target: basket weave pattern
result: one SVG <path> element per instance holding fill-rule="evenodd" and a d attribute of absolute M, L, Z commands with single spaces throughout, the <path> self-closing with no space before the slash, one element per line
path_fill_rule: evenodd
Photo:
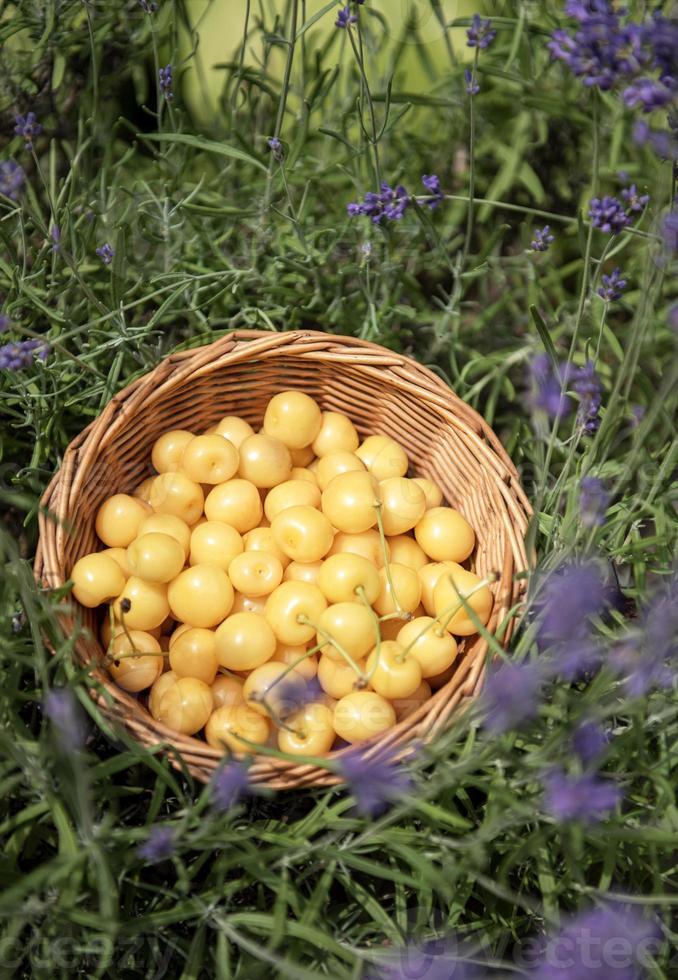
<path fill-rule="evenodd" d="M 102 414 L 68 446 L 61 467 L 43 495 L 40 519 L 40 539 L 35 569 L 37 579 L 48 589 L 64 586 L 77 559 L 98 547 L 94 526 L 96 511 L 107 495 L 130 491 L 149 475 L 153 442 L 167 429 L 182 428 L 200 433 L 227 415 L 239 415 L 258 428 L 268 399 L 278 391 L 298 387 L 316 399 L 323 409 L 348 414 L 362 436 L 374 433 L 390 434 L 404 446 L 416 475 L 428 476 L 442 488 L 446 503 L 460 510 L 476 531 L 477 543 L 471 562 L 477 574 L 500 573 L 492 587 L 495 603 L 488 629 L 494 631 L 520 596 L 521 584 L 514 576 L 528 566 L 523 542 L 530 509 L 513 466 L 491 428 L 434 374 L 408 358 L 364 341 L 314 332 L 269 333 L 238 330 L 205 347 L 175 354 L 112 398 Z M 180 750 L 185 765 L 197 779 L 207 782 L 222 756 L 200 739 L 177 734 L 152 718 L 143 701 L 115 686 L 101 664 L 104 652 L 98 640 L 97 611 L 81 609 L 73 601 L 62 614 L 64 630 L 73 632 L 73 616 L 90 629 L 92 637 L 81 636 L 75 650 L 101 686 L 92 692 L 106 716 L 123 723 L 135 738 L 147 746 L 165 743 Z M 445 724 L 462 700 L 475 697 L 481 685 L 487 643 L 477 636 L 462 642 L 452 678 L 434 696 L 375 743 L 404 749 L 413 739 L 429 739 Z M 276 788 L 329 785 L 339 780 L 325 769 L 259 755 L 250 771 L 252 781 Z M 502 640 L 510 638 L 510 622 Z"/>

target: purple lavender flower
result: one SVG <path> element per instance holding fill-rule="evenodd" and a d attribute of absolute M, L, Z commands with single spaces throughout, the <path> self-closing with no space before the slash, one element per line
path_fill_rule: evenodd
<path fill-rule="evenodd" d="M 643 120 L 637 120 L 634 126 L 632 135 L 635 143 L 639 145 L 649 145 L 660 158 L 678 160 L 678 138 L 666 131 L 653 129 Z"/>
<path fill-rule="evenodd" d="M 15 118 L 15 134 L 23 137 L 25 142 L 26 149 L 30 150 L 33 146 L 33 139 L 39 135 L 42 131 L 42 125 L 38 123 L 34 112 L 28 112 L 26 116 L 18 115 Z"/>
<path fill-rule="evenodd" d="M 455 937 L 449 935 L 425 943 L 421 945 L 414 943 L 399 949 L 387 951 L 380 955 L 376 973 L 369 972 L 363 980 L 433 980 L 487 980 L 489 973 L 476 964 L 470 964 L 464 961 L 464 950 L 459 948 L 459 944 Z M 477 954 L 470 953 L 469 957 L 477 958 Z"/>
<path fill-rule="evenodd" d="M 51 250 L 55 252 L 59 251 L 60 247 L 61 237 L 61 231 L 59 225 L 53 225 L 50 230 L 50 236 L 52 243 Z"/>
<path fill-rule="evenodd" d="M 36 339 L 30 339 L 7 344 L 0 347 L 0 370 L 18 371 L 30 366 L 34 363 L 36 355 L 44 360 L 49 352 L 46 344 Z"/>
<path fill-rule="evenodd" d="M 403 186 L 399 185 L 394 189 L 389 186 L 387 182 L 382 182 L 380 193 L 367 192 L 362 202 L 352 202 L 347 205 L 348 214 L 352 217 L 361 215 L 368 216 L 374 224 L 379 224 L 383 219 L 392 220 L 400 220 L 403 216 L 410 203 L 409 195 Z"/>
<path fill-rule="evenodd" d="M 480 706 L 484 714 L 484 724 L 489 730 L 499 733 L 520 727 L 538 714 L 544 677 L 539 666 L 531 662 L 511 663 L 504 662 L 497 668 L 489 670 L 481 695 Z"/>
<path fill-rule="evenodd" d="M 571 399 L 564 393 L 566 372 L 562 372 L 560 377 L 556 374 L 550 358 L 545 354 L 540 354 L 533 357 L 529 365 L 530 381 L 530 390 L 529 399 L 531 406 L 534 410 L 543 411 L 552 417 L 566 417 L 572 409 Z"/>
<path fill-rule="evenodd" d="M 0 195 L 4 196 L 14 201 L 18 200 L 19 195 L 23 189 L 26 181 L 26 176 L 21 166 L 13 160 L 0 161 Z"/>
<path fill-rule="evenodd" d="M 598 289 L 598 294 L 607 304 L 619 299 L 627 285 L 627 281 L 622 278 L 621 271 L 617 266 L 610 274 L 602 274 L 602 285 Z"/>
<path fill-rule="evenodd" d="M 626 203 L 627 207 L 630 211 L 641 212 L 649 202 L 650 198 L 649 194 L 642 195 L 638 193 L 636 185 L 632 184 L 627 188 L 622 189 L 621 194 Z"/>
<path fill-rule="evenodd" d="M 151 828 L 147 838 L 137 849 L 138 856 L 148 863 L 157 863 L 171 856 L 174 851 L 176 837 L 174 829 L 170 827 L 156 825 Z"/>
<path fill-rule="evenodd" d="M 678 252 L 678 209 L 674 209 L 665 216 L 662 222 L 661 231 L 662 236 L 667 247 L 671 251 Z"/>
<path fill-rule="evenodd" d="M 600 758 L 609 743 L 609 732 L 593 719 L 588 718 L 581 721 L 574 730 L 571 740 L 572 748 L 584 766 L 588 766 Z"/>
<path fill-rule="evenodd" d="M 579 395 L 579 405 L 577 417 L 578 423 L 586 434 L 592 435 L 597 431 L 600 425 L 599 413 L 602 402 L 602 396 L 603 388 L 592 361 L 588 361 L 584 366 L 578 369 L 575 373 L 572 385 L 573 390 Z"/>
<path fill-rule="evenodd" d="M 604 582 L 598 565 L 593 562 L 573 562 L 564 564 L 550 572 L 538 596 L 536 607 L 539 623 L 539 636 L 540 646 L 573 646 L 584 638 L 588 638 L 591 619 L 603 611 L 607 602 Z"/>
<path fill-rule="evenodd" d="M 408 795 L 412 788 L 412 781 L 395 759 L 395 752 L 388 748 L 371 757 L 367 752 L 358 747 L 347 752 L 339 762 L 340 770 L 349 785 L 351 792 L 355 798 L 358 811 L 367 816 L 374 816 L 384 811 L 388 805 Z"/>
<path fill-rule="evenodd" d="M 626 105 L 630 108 L 640 107 L 647 114 L 668 104 L 673 98 L 673 86 L 666 83 L 670 80 L 659 80 L 647 77 L 643 77 L 634 80 L 622 93 L 622 97 Z"/>
<path fill-rule="evenodd" d="M 100 258 L 104 265 L 110 265 L 115 255 L 115 251 L 109 243 L 105 243 L 101 246 L 96 248 L 95 251 Z"/>
<path fill-rule="evenodd" d="M 584 912 L 565 925 L 557 935 L 544 939 L 540 960 L 531 976 L 532 980 L 640 980 L 642 968 L 647 966 L 651 953 L 659 951 L 661 933 L 656 925 L 635 910 L 631 911 L 619 906 L 606 906 Z"/>
<path fill-rule="evenodd" d="M 3 313 L 4 314 L 0 314 L 0 334 L 5 333 L 9 328 L 11 324 L 11 320 L 9 316 Z"/>
<path fill-rule="evenodd" d="M 669 310 L 667 316 L 667 322 L 670 328 L 678 333 L 678 304 L 674 304 Z"/>
<path fill-rule="evenodd" d="M 601 199 L 593 198 L 589 204 L 589 217 L 593 226 L 606 233 L 617 234 L 630 224 L 631 220 L 620 201 L 616 198 L 611 196 L 605 196 Z"/>
<path fill-rule="evenodd" d="M 173 100 L 173 86 L 172 65 L 169 64 L 164 67 L 159 68 L 158 73 L 160 91 L 168 103 Z"/>
<path fill-rule="evenodd" d="M 554 240 L 554 235 L 550 233 L 550 225 L 545 225 L 544 227 L 535 229 L 533 233 L 533 239 L 531 243 L 531 250 L 542 252 L 547 251 Z"/>
<path fill-rule="evenodd" d="M 139 3 L 142 8 L 147 14 L 151 14 L 157 11 L 158 7 L 156 0 L 139 0 Z"/>
<path fill-rule="evenodd" d="M 222 811 L 226 811 L 237 803 L 249 790 L 249 783 L 248 766 L 240 762 L 231 762 L 218 770 L 213 777 L 211 785 L 212 797 L 215 808 Z"/>
<path fill-rule="evenodd" d="M 605 521 L 605 515 L 610 499 L 610 495 L 601 479 L 590 476 L 581 479 L 579 490 L 579 504 L 581 521 L 584 526 L 589 528 L 603 525 Z"/>
<path fill-rule="evenodd" d="M 465 88 L 466 93 L 470 96 L 476 96 L 480 91 L 480 87 L 478 83 L 475 79 L 471 69 L 467 68 L 464 70 Z"/>
<path fill-rule="evenodd" d="M 444 200 L 444 196 L 441 190 L 439 177 L 431 173 L 431 175 L 422 175 L 422 183 L 431 196 L 424 202 L 433 210 Z"/>
<path fill-rule="evenodd" d="M 593 823 L 598 821 L 615 808 L 621 799 L 621 793 L 618 787 L 608 780 L 602 780 L 595 774 L 588 772 L 576 777 L 569 776 L 561 770 L 553 770 L 544 777 L 545 794 L 543 807 L 559 822 L 580 821 L 586 823 Z"/>
<path fill-rule="evenodd" d="M 629 697 L 634 698 L 643 697 L 656 688 L 669 688 L 673 685 L 674 677 L 673 671 L 668 667 L 665 661 L 652 650 L 643 648 L 639 639 L 627 641 L 619 646 L 610 659 L 611 665 L 624 679 L 624 686 Z"/>
<path fill-rule="evenodd" d="M 278 161 L 282 161 L 284 153 L 282 143 L 278 137 L 268 137 L 267 142 L 274 158 Z"/>
<path fill-rule="evenodd" d="M 491 28 L 491 19 L 482 20 L 478 13 L 473 15 L 471 25 L 466 32 L 467 36 L 467 46 L 472 47 L 477 47 L 481 49 L 485 49 L 490 46 L 496 36 L 496 31 Z"/>
<path fill-rule="evenodd" d="M 357 14 L 351 12 L 351 6 L 347 5 L 339 11 L 335 25 L 338 28 L 343 29 L 347 29 L 358 20 Z"/>
<path fill-rule="evenodd" d="M 84 729 L 77 702 L 70 689 L 66 688 L 54 688 L 48 692 L 43 702 L 43 708 L 46 716 L 50 719 L 60 748 L 66 752 L 75 752 L 82 747 L 84 740 Z"/>

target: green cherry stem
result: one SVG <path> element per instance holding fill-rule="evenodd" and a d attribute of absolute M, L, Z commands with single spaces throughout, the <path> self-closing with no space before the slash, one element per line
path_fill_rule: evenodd
<path fill-rule="evenodd" d="M 401 608 L 395 591 L 390 569 L 390 564 L 388 556 L 386 537 L 384 530 L 382 514 L 382 505 L 381 501 L 375 501 L 374 505 L 375 509 L 379 534 L 384 561 L 384 568 L 390 594 L 395 607 L 395 617 L 405 619 L 411 618 L 410 614 Z"/>
<path fill-rule="evenodd" d="M 329 643 L 336 649 L 352 668 L 357 675 L 362 684 L 366 683 L 366 677 L 354 659 L 338 642 L 329 632 L 311 622 L 304 614 L 297 617 L 297 621 L 302 624 L 312 626 L 324 639 L 325 643 Z"/>

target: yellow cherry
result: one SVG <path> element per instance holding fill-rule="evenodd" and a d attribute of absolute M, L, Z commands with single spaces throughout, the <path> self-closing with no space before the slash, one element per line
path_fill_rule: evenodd
<path fill-rule="evenodd" d="M 196 483 L 212 485 L 226 482 L 237 472 L 239 464 L 239 452 L 229 441 L 218 434 L 208 434 L 195 437 L 185 445 L 180 462 L 180 470 L 187 476 Z"/>
<path fill-rule="evenodd" d="M 355 427 L 350 419 L 344 414 L 333 412 L 323 412 L 319 431 L 312 444 L 312 449 L 316 456 L 323 457 L 333 453 L 344 452 L 354 453 L 359 444 L 359 436 Z"/>
<path fill-rule="evenodd" d="M 340 474 L 332 479 L 323 492 L 321 502 L 322 510 L 335 528 L 346 533 L 357 534 L 365 531 L 377 524 L 377 505 L 379 494 L 379 488 L 376 479 L 368 472 L 351 471 Z"/>
<path fill-rule="evenodd" d="M 216 653 L 216 640 L 215 633 L 211 630 L 200 628 L 191 628 L 183 633 L 173 644 L 170 651 L 169 659 L 170 667 L 178 677 L 192 677 L 202 680 L 207 684 L 211 685 L 216 676 L 218 665 Z"/>
<path fill-rule="evenodd" d="M 170 670 L 160 675 L 153 684 L 149 693 L 148 700 L 148 709 L 153 718 L 157 720 L 160 700 L 164 694 L 179 678 Z"/>
<path fill-rule="evenodd" d="M 151 455 L 153 465 L 158 473 L 174 472 L 178 470 L 182 454 L 186 445 L 194 438 L 194 434 L 186 430 L 177 429 L 166 432 L 154 444 Z"/>
<path fill-rule="evenodd" d="M 351 692 L 356 690 L 361 681 L 361 677 L 353 667 L 345 660 L 337 661 L 322 654 L 319 659 L 317 677 L 322 689 L 330 696 L 336 699 L 340 699 Z M 356 661 L 356 667 L 364 674 L 366 670 L 365 659 Z"/>
<path fill-rule="evenodd" d="M 395 711 L 391 703 L 376 692 L 363 690 L 350 693 L 341 698 L 334 709 L 333 722 L 334 728 L 338 736 L 347 742 L 352 743 L 362 742 L 385 732 L 395 724 L 396 718 Z"/>
<path fill-rule="evenodd" d="M 78 602 L 89 608 L 95 607 L 114 598 L 122 592 L 126 583 L 126 577 L 119 563 L 112 557 L 102 552 L 86 555 L 75 563 L 70 576 L 73 582 L 73 595 Z"/>
<path fill-rule="evenodd" d="M 170 608 L 167 597 L 167 588 L 164 584 L 145 581 L 135 576 L 131 576 L 127 581 L 124 588 L 113 604 L 114 615 L 117 620 L 123 621 L 128 629 L 147 631 L 161 625 L 170 613 Z"/>
<path fill-rule="evenodd" d="M 418 477 L 414 477 L 413 482 L 420 486 L 424 493 L 426 502 L 426 510 L 442 505 L 443 497 L 442 491 L 438 485 L 428 478 Z"/>
<path fill-rule="evenodd" d="M 174 629 L 169 638 L 169 648 L 171 649 L 174 644 L 179 638 L 184 633 L 189 630 L 195 628 L 188 624 L 184 623 L 179 625 Z"/>
<path fill-rule="evenodd" d="M 294 670 L 307 680 L 312 679 L 317 673 L 318 659 L 316 655 L 306 655 L 306 645 L 291 646 L 282 644 L 278 644 L 271 662 L 281 663 L 294 668 Z"/>
<path fill-rule="evenodd" d="M 378 568 L 383 566 L 385 559 L 380 535 L 377 529 L 372 528 L 358 534 L 350 534 L 343 532 L 338 532 L 335 536 L 333 544 L 327 557 L 341 553 L 350 553 L 359 555 L 365 558 Z M 386 548 L 386 560 L 390 555 L 390 548 L 387 541 Z"/>
<path fill-rule="evenodd" d="M 297 467 L 293 467 L 290 473 L 290 479 L 293 480 L 308 482 L 316 486 L 318 485 L 316 476 L 312 470 L 308 468 Z"/>
<path fill-rule="evenodd" d="M 176 577 L 183 568 L 185 557 L 183 548 L 176 539 L 165 534 L 154 532 L 150 532 L 141 535 L 127 547 L 127 555 L 128 563 L 132 573 L 143 580 L 152 582 L 167 583 Z"/>
<path fill-rule="evenodd" d="M 214 432 L 226 439 L 227 439 L 237 450 L 245 439 L 254 434 L 254 431 L 250 424 L 240 417 L 234 416 L 225 416 L 217 425 Z"/>
<path fill-rule="evenodd" d="M 244 682 L 242 678 L 226 674 L 218 674 L 211 686 L 215 709 L 224 706 L 236 706 L 244 703 L 243 686 Z"/>
<path fill-rule="evenodd" d="M 488 586 L 475 574 L 462 568 L 447 569 L 440 577 L 434 589 L 434 603 L 435 613 L 446 630 L 453 634 L 463 636 L 474 635 L 478 629 L 461 602 L 460 595 L 473 611 L 481 624 L 486 625 L 491 615 L 493 604 L 493 596 Z"/>
<path fill-rule="evenodd" d="M 125 494 L 116 494 L 104 501 L 97 513 L 95 524 L 95 529 L 98 536 L 103 543 L 110 547 L 127 547 L 137 535 L 142 522 L 151 512 L 149 506 L 138 498 Z"/>
<path fill-rule="evenodd" d="M 289 581 L 306 582 L 316 585 L 318 577 L 323 564 L 322 559 L 315 562 L 290 562 L 286 568 L 283 577 L 283 581 Z"/>
<path fill-rule="evenodd" d="M 153 513 L 146 517 L 139 527 L 138 536 L 149 533 L 158 533 L 167 535 L 175 539 L 181 546 L 186 557 L 189 553 L 191 530 L 184 520 L 171 514 L 157 514 Z"/>
<path fill-rule="evenodd" d="M 276 638 L 270 624 L 264 616 L 251 612 L 241 612 L 230 616 L 216 629 L 216 653 L 220 665 L 229 670 L 251 670 L 266 662 L 272 657 L 276 647 Z"/>
<path fill-rule="evenodd" d="M 276 395 L 269 401 L 264 417 L 263 428 L 266 434 L 279 440 L 291 449 L 298 449 L 310 445 L 319 433 L 321 426 L 321 411 L 316 402 L 303 392 L 296 390 L 287 390 Z"/>
<path fill-rule="evenodd" d="M 222 622 L 228 615 L 232 607 L 234 598 L 232 585 L 225 571 L 217 566 L 205 564 L 197 564 L 183 571 L 168 586 L 167 595 L 172 613 L 177 620 L 195 627 L 210 628 Z"/>
<path fill-rule="evenodd" d="M 289 508 L 300 506 L 307 506 L 318 509 L 320 505 L 321 495 L 319 487 L 307 481 L 301 480 L 288 480 L 271 489 L 266 496 L 264 504 L 264 511 L 268 520 L 272 523 L 277 515 Z"/>
<path fill-rule="evenodd" d="M 462 567 L 457 563 L 449 561 L 429 563 L 418 569 L 418 573 L 422 586 L 422 593 L 421 600 L 426 614 L 430 615 L 434 615 L 434 603 L 433 594 L 435 586 L 443 573 L 448 569 L 457 569 Z"/>
<path fill-rule="evenodd" d="M 457 646 L 456 642 L 438 621 L 428 616 L 415 618 L 403 626 L 398 634 L 398 642 L 409 651 L 409 655 L 420 663 L 422 678 L 433 677 L 445 671 L 454 661 L 457 655 Z"/>
<path fill-rule="evenodd" d="M 181 519 L 188 525 L 194 525 L 203 514 L 204 496 L 201 486 L 180 472 L 168 472 L 159 475 L 154 482 L 151 494 L 151 506 L 156 513 L 173 515 Z"/>
<path fill-rule="evenodd" d="M 409 697 L 419 686 L 422 679 L 421 667 L 417 659 L 410 655 L 406 655 L 404 649 L 398 641 L 386 641 L 381 643 L 379 649 L 375 648 L 367 659 L 366 669 L 371 685 L 375 691 L 390 700 Z"/>
<path fill-rule="evenodd" d="M 426 510 L 425 496 L 423 490 L 411 480 L 401 477 L 391 477 L 379 483 L 379 489 L 382 506 L 381 512 L 384 530 L 385 534 L 390 536 L 402 534 L 411 529 L 421 520 Z"/>
<path fill-rule="evenodd" d="M 278 439 L 266 434 L 256 434 L 244 440 L 240 447 L 240 455 L 239 476 L 243 479 L 249 481 L 259 488 L 269 489 L 289 479 L 292 466 L 292 461 L 287 446 Z"/>
<path fill-rule="evenodd" d="M 412 714 L 426 701 L 431 697 L 432 691 L 430 685 L 426 680 L 422 680 L 418 688 L 411 694 L 408 697 L 395 699 L 392 703 L 396 713 L 396 718 L 398 722 L 403 720 Z"/>
<path fill-rule="evenodd" d="M 270 527 L 256 527 L 246 533 L 243 537 L 243 542 L 245 551 L 250 552 L 264 552 L 275 556 L 280 562 L 284 570 L 289 565 L 290 559 L 276 544 Z"/>
<path fill-rule="evenodd" d="M 286 719 L 287 728 L 278 730 L 278 746 L 281 751 L 294 755 L 324 756 L 330 751 L 335 737 L 335 732 L 333 724 L 333 711 L 324 704 L 315 702 L 309 704 Z"/>
<path fill-rule="evenodd" d="M 380 481 L 393 477 L 404 477 L 408 468 L 408 458 L 402 447 L 393 438 L 382 435 L 371 435 L 366 438 L 356 451 L 356 455 L 364 462 L 370 472 Z"/>
<path fill-rule="evenodd" d="M 159 642 L 147 632 L 132 630 L 128 634 L 120 633 L 113 640 L 112 652 L 113 658 L 109 668 L 111 676 L 118 686 L 131 693 L 137 693 L 151 686 L 162 673 L 164 662 L 163 657 L 154 655 L 162 653 Z M 137 651 L 140 655 L 130 656 Z"/>
<path fill-rule="evenodd" d="M 475 544 L 475 534 L 473 529 L 458 511 L 448 507 L 436 507 L 428 510 L 415 527 L 415 536 L 420 546 L 433 561 L 451 560 L 457 562 L 463 562 L 471 553 Z"/>
<path fill-rule="evenodd" d="M 230 614 L 231 617 L 237 613 L 246 612 L 254 613 L 263 616 L 267 597 L 263 596 L 258 597 L 248 596 L 236 591 L 234 594 L 234 602 Z"/>
<path fill-rule="evenodd" d="M 257 488 L 250 480 L 234 479 L 212 488 L 205 501 L 205 515 L 209 521 L 218 521 L 230 525 L 242 534 L 256 527 L 261 521 L 263 510 L 261 499 Z"/>
<path fill-rule="evenodd" d="M 368 603 L 373 604 L 379 593 L 381 587 L 379 571 L 367 559 L 359 555 L 348 553 L 341 553 L 332 556 L 324 562 L 318 577 L 318 586 L 330 603 L 362 602 L 358 589 L 363 588 Z"/>
<path fill-rule="evenodd" d="M 390 560 L 399 564 L 405 565 L 417 571 L 428 563 L 428 558 L 421 547 L 417 543 L 415 539 L 406 534 L 401 534 L 388 538 L 388 544 L 390 555 Z"/>
<path fill-rule="evenodd" d="M 150 505 L 150 497 L 151 489 L 155 478 L 154 476 L 150 476 L 145 479 L 133 490 L 132 495 L 133 496 L 140 499 L 144 502 Z"/>
<path fill-rule="evenodd" d="M 416 571 L 404 565 L 392 562 L 388 566 L 390 581 L 385 567 L 379 571 L 380 585 L 380 591 L 373 603 L 375 610 L 382 616 L 398 611 L 412 613 L 420 603 L 422 589 L 421 582 Z M 391 586 L 393 587 L 394 594 L 392 594 Z"/>
<path fill-rule="evenodd" d="M 293 468 L 304 468 L 314 461 L 315 457 L 312 447 L 310 446 L 311 445 L 299 448 L 295 448 L 289 447 L 291 459 L 293 464 Z"/>
<path fill-rule="evenodd" d="M 273 591 L 266 601 L 265 616 L 279 643 L 295 646 L 306 643 L 314 637 L 316 624 L 327 603 L 323 594 L 317 586 L 305 582 L 285 581 Z"/>
<path fill-rule="evenodd" d="M 354 659 L 362 659 L 374 648 L 376 637 L 375 618 L 368 608 L 355 602 L 340 602 L 327 607 L 318 620 L 318 631 L 316 639 L 317 644 L 325 644 L 322 648 L 322 655 L 334 661 L 346 663 L 345 659 L 337 647 L 328 642 L 328 636 L 334 638 L 339 646 Z"/>
<path fill-rule="evenodd" d="M 316 562 L 325 556 L 333 543 L 334 534 L 331 522 L 323 513 L 311 506 L 294 506 L 281 511 L 271 520 L 271 529 L 275 542 L 282 551 L 295 562 Z"/>
<path fill-rule="evenodd" d="M 171 729 L 182 734 L 193 735 L 205 726 L 211 714 L 213 706 L 213 699 L 210 687 L 199 679 L 190 677 L 177 678 L 175 683 L 169 686 L 158 700 L 157 719 Z"/>
<path fill-rule="evenodd" d="M 283 720 L 299 706 L 299 692 L 304 690 L 305 682 L 301 674 L 295 670 L 288 670 L 287 666 L 279 662 L 269 661 L 252 670 L 244 683 L 243 694 L 249 707 L 264 715 L 274 715 Z"/>
<path fill-rule="evenodd" d="M 283 572 L 282 564 L 276 556 L 265 552 L 246 551 L 231 560 L 228 572 L 233 587 L 240 592 L 249 596 L 264 596 L 269 594 L 282 582 Z"/>
<path fill-rule="evenodd" d="M 190 565 L 205 564 L 214 565 L 227 572 L 232 560 L 243 552 L 244 545 L 242 537 L 235 528 L 219 521 L 206 521 L 196 525 L 193 529 L 190 536 Z"/>
<path fill-rule="evenodd" d="M 265 744 L 269 736 L 270 727 L 268 719 L 245 704 L 238 705 L 227 705 L 217 708 L 210 717 L 205 727 L 205 737 L 209 745 L 223 752 L 226 748 L 237 755 L 247 754 L 257 750 L 247 743 Z"/>
<path fill-rule="evenodd" d="M 346 452 L 337 452 L 322 457 L 319 461 L 315 473 L 319 488 L 324 491 L 331 481 L 335 477 L 347 472 L 366 472 L 366 466 L 354 453 Z"/>

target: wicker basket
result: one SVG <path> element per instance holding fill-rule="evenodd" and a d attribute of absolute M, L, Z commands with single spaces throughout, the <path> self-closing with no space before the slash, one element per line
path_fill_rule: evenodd
<path fill-rule="evenodd" d="M 34 570 L 45 587 L 62 587 L 78 557 L 98 548 L 93 519 L 101 502 L 112 493 L 130 491 L 150 473 L 151 446 L 161 433 L 170 428 L 206 429 L 228 414 L 239 414 L 254 424 L 260 424 L 266 402 L 277 391 L 298 387 L 317 399 L 322 408 L 350 415 L 361 434 L 382 433 L 395 437 L 407 450 L 414 472 L 433 478 L 442 488 L 447 502 L 461 510 L 478 534 L 472 562 L 477 573 L 499 572 L 494 588 L 495 605 L 488 629 L 493 630 L 520 596 L 521 582 L 514 577 L 527 566 L 524 535 L 530 510 L 515 470 L 494 433 L 481 417 L 451 392 L 432 372 L 403 356 L 367 342 L 315 332 L 269 333 L 237 330 L 208 346 L 175 354 L 115 396 L 99 417 L 68 446 L 61 468 L 44 493 L 40 518 L 40 541 Z M 207 781 L 220 762 L 220 754 L 200 739 L 176 734 L 150 716 L 143 702 L 114 685 L 100 664 L 104 652 L 96 638 L 85 639 L 81 630 L 76 651 L 102 686 L 92 692 L 106 716 L 122 723 L 144 745 L 170 744 L 181 752 L 184 764 L 198 780 Z M 413 739 L 428 739 L 445 724 L 461 701 L 476 696 L 482 681 L 486 644 L 478 635 L 462 642 L 452 678 L 433 697 L 376 743 L 405 749 Z M 252 781 L 276 788 L 330 785 L 339 779 L 328 770 L 260 755 L 251 768 Z M 96 611 L 81 609 L 79 615 L 94 637 L 98 636 Z M 63 629 L 72 633 L 72 611 L 63 612 Z M 502 640 L 510 638 L 510 623 Z"/>

